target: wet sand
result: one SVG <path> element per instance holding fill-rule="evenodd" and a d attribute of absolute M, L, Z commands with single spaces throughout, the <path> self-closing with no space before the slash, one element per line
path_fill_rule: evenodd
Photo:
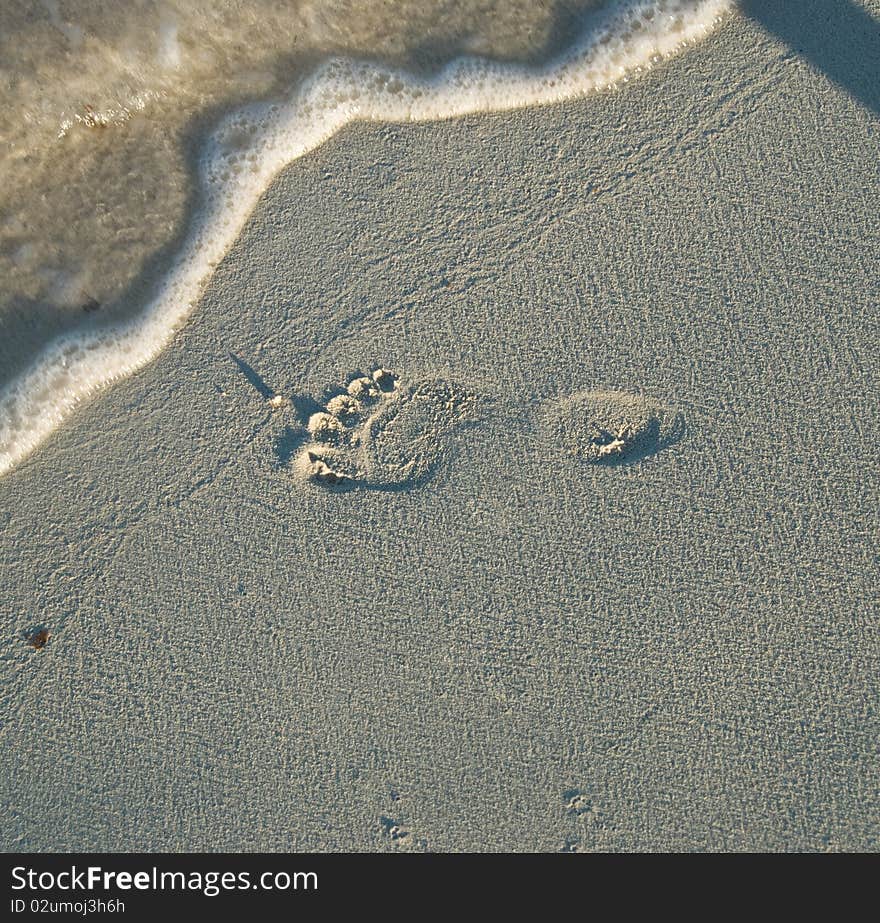
<path fill-rule="evenodd" d="M 352 126 L 280 175 L 214 277 L 190 323 L 158 361 L 82 409 L 0 485 L 3 644 L 0 713 L 0 822 L 6 850 L 864 850 L 877 848 L 877 395 L 880 179 L 876 111 L 759 22 L 739 15 L 712 39 L 619 90 L 554 108 L 412 126 Z M 398 375 L 400 408 L 358 411 L 362 450 L 342 486 L 313 481 L 298 462 L 317 437 L 305 425 L 358 373 L 383 368 Z M 608 407 L 607 393 L 641 394 L 644 432 L 662 407 L 684 426 L 628 455 L 596 458 L 626 429 L 612 420 L 602 443 L 570 408 Z M 467 419 L 443 416 L 449 394 L 466 395 Z M 42 626 L 51 634 L 36 652 L 23 637 Z"/>

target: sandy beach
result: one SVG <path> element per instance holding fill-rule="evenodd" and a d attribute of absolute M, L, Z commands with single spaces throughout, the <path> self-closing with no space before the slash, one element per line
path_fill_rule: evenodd
<path fill-rule="evenodd" d="M 420 124 L 353 124 L 279 174 L 209 283 L 193 316 L 156 361 L 87 403 L 0 483 L 2 678 L 0 682 L 0 826 L 3 850 L 192 851 L 861 851 L 878 849 L 878 402 L 880 267 L 880 4 L 854 2 L 838 33 L 818 0 L 811 16 L 737 9 L 712 37 L 620 87 L 561 105 Z M 313 421 L 355 378 L 389 372 L 349 416 L 329 414 L 345 431 L 327 438 Z M 608 429 L 599 442 L 578 427 L 586 412 Z M 40 626 L 51 634 L 39 652 L 25 640 Z M 876 26 L 850 41 L 856 13 Z M 316 464 L 338 473 L 339 484 L 313 477 Z"/>

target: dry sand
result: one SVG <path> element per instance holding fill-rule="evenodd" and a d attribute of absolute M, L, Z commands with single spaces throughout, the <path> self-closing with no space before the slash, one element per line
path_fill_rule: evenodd
<path fill-rule="evenodd" d="M 92 403 L 0 484 L 3 668 L 0 710 L 0 828 L 6 850 L 864 850 L 878 847 L 877 405 L 880 176 L 876 98 L 830 81 L 815 61 L 742 15 L 711 40 L 618 91 L 557 108 L 415 126 L 353 126 L 279 177 L 216 275 L 190 325 L 155 364 Z M 362 442 L 342 434 L 349 482 L 335 487 L 307 481 L 305 423 L 353 374 L 384 367 L 400 377 L 394 407 L 359 411 Z M 52 631 L 47 647 L 35 652 L 21 635 L 41 625 Z M 615 404 L 609 390 L 645 395 Z"/>

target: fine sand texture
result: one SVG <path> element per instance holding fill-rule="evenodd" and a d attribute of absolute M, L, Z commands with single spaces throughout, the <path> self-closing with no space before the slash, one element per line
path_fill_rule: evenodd
<path fill-rule="evenodd" d="M 2 679 L 0 695 L 0 828 L 4 850 L 875 850 L 878 845 L 878 317 L 880 285 L 880 169 L 876 86 L 857 67 L 877 34 L 850 46 L 858 91 L 813 53 L 834 24 L 804 15 L 802 49 L 780 25 L 739 13 L 708 41 L 618 90 L 554 108 L 420 125 L 352 126 L 280 175 L 210 284 L 193 319 L 155 363 L 93 401 L 0 483 Z M 27 642 L 41 627 L 50 633 L 41 650 Z"/>

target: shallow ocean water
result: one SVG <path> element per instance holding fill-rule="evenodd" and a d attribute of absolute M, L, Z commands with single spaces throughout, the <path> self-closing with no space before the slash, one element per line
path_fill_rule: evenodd
<path fill-rule="evenodd" d="M 269 4 L 258 0 L 243 4 L 136 3 L 119 12 L 104 1 L 71 3 L 47 2 L 36 9 L 22 2 L 3 7 L 0 96 L 5 145 L 0 166 L 0 318 L 0 474 L 25 457 L 88 395 L 140 368 L 164 347 L 195 306 L 202 286 L 235 238 L 258 198 L 284 165 L 310 152 L 351 121 L 423 121 L 560 101 L 616 85 L 697 40 L 717 26 L 729 6 L 728 0 L 629 0 L 536 4 L 515 0 L 429 4 L 401 2 Z"/>
<path fill-rule="evenodd" d="M 197 148 L 202 131 L 222 112 L 243 102 L 283 93 L 320 59 L 330 54 L 374 57 L 412 67 L 430 68 L 464 51 L 513 60 L 531 60 L 565 42 L 574 18 L 596 0 L 541 4 L 517 0 L 436 3 L 333 0 L 278 3 L 261 0 L 212 3 L 152 0 L 121 4 L 106 0 L 11 0 L 0 8 L 0 230 L 0 318 L 7 331 L 0 366 L 2 376 L 46 337 L 82 320 L 82 315 L 132 307 L 125 290 L 144 270 L 150 257 L 182 230 L 193 174 L 187 161 L 188 143 Z"/>

